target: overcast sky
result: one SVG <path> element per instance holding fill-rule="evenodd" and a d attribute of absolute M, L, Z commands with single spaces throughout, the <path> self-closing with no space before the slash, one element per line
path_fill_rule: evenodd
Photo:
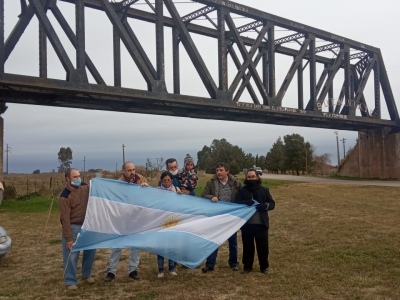
<path fill-rule="evenodd" d="M 84 156 L 86 160 L 85 168 L 100 168 L 108 170 L 121 169 L 123 143 L 125 147 L 125 159 L 143 166 L 147 158 L 155 161 L 160 158 L 176 157 L 181 164 L 186 153 L 190 153 L 197 161 L 197 153 L 205 145 L 209 146 L 213 140 L 225 138 L 231 143 L 240 147 L 247 153 L 265 155 L 276 140 L 287 134 L 298 133 L 313 145 L 317 154 L 330 153 L 332 164 L 336 164 L 336 138 L 332 130 L 210 120 L 202 120 L 162 116 L 22 105 L 7 103 L 8 109 L 4 115 L 4 150 L 9 145 L 8 161 L 9 173 L 30 173 L 37 168 L 46 173 L 60 165 L 56 157 L 60 147 L 70 147 L 73 151 L 73 166 L 83 171 Z M 400 3 L 394 0 L 371 1 L 361 0 L 327 2 L 318 0 L 287 0 L 275 1 L 253 0 L 239 0 L 238 2 L 254 8 L 361 42 L 381 49 L 395 99 L 400 96 L 400 61 L 398 57 L 398 40 L 395 36 Z M 108 84 L 113 85 L 111 26 L 101 13 L 86 8 L 86 50 Z M 6 64 L 6 72 L 38 76 L 37 21 L 30 24 Z M 182 94 L 208 96 L 197 75 L 181 49 Z M 141 22 L 139 26 L 132 26 L 142 43 L 151 60 L 155 62 L 154 25 Z M 216 42 L 198 37 L 196 42 L 216 82 L 218 82 L 216 63 Z M 123 86 L 145 89 L 144 81 L 130 58 L 123 61 Z M 20 12 L 20 1 L 5 0 L 5 33 L 7 37 L 12 29 Z M 49 43 L 49 78 L 65 79 L 65 74 Z M 166 59 L 165 63 L 168 92 L 172 91 L 172 62 L 170 50 L 170 32 L 166 28 Z M 339 131 L 339 139 L 346 139 L 346 150 L 356 144 L 357 132 Z M 68 20 L 74 29 L 73 5 L 57 1 L 58 5 L 65 15 L 71 15 Z M 205 5 L 182 3 L 176 4 L 182 16 Z M 282 67 L 277 63 L 277 73 L 286 73 L 289 65 Z M 245 19 L 234 19 L 237 26 L 248 23 Z M 75 59 L 71 46 L 65 45 L 74 63 Z M 297 95 L 293 92 L 284 97 L 295 99 Z M 340 155 L 343 156 L 343 144 L 340 142 Z M 6 152 L 4 158 L 4 168 L 6 172 Z M 383 117 L 387 117 L 387 112 L 383 109 Z M 291 85 L 296 90 L 295 79 Z M 282 105 L 291 106 L 289 101 Z M 139 4 L 140 10 L 146 6 Z M 282 83 L 277 81 L 278 88 Z"/>

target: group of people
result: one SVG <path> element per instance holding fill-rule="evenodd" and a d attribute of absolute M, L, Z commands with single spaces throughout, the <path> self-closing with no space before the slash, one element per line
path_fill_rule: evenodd
<path fill-rule="evenodd" d="M 253 268 L 255 250 L 256 246 L 261 273 L 268 274 L 269 265 L 268 256 L 269 252 L 268 239 L 269 222 L 268 211 L 275 209 L 275 202 L 270 194 L 269 189 L 261 185 L 261 178 L 254 169 L 248 169 L 245 175 L 244 187 L 241 185 L 237 178 L 230 173 L 230 168 L 227 163 L 221 162 L 216 165 L 216 173 L 206 184 L 201 196 L 215 203 L 222 201 L 243 204 L 251 206 L 255 205 L 256 211 L 241 229 L 242 234 L 243 252 L 242 260 L 243 266 L 243 274 L 251 272 Z M 64 277 L 67 290 L 77 290 L 77 268 L 79 252 L 72 252 L 72 247 L 84 221 L 89 195 L 89 186 L 80 180 L 80 172 L 76 169 L 70 169 L 65 173 L 66 187 L 62 192 L 59 199 L 60 220 L 62 225 L 62 244 L 64 268 Z M 162 172 L 157 187 L 173 192 L 195 196 L 195 190 L 198 178 L 193 159 L 188 153 L 184 160 L 184 167 L 179 171 L 177 160 L 173 158 L 166 160 L 166 171 Z M 141 175 L 136 173 L 135 166 L 132 162 L 124 162 L 122 169 L 122 175 L 119 180 L 145 187 L 149 186 L 147 180 Z M 96 281 L 91 277 L 92 267 L 96 250 L 83 250 L 82 265 L 82 278 L 87 284 L 92 284 Z M 233 271 L 238 271 L 239 264 L 238 257 L 237 232 L 228 239 L 229 247 L 229 258 L 228 263 Z M 123 249 L 114 249 L 111 252 L 105 278 L 106 282 L 112 281 L 115 277 L 118 263 Z M 138 272 L 139 258 L 139 249 L 130 249 L 128 271 L 129 277 L 135 280 L 141 279 Z M 218 248 L 206 258 L 205 266 L 200 270 L 205 273 L 214 271 L 218 252 Z M 158 278 L 164 277 L 164 257 L 157 255 L 158 269 Z M 168 273 L 173 276 L 177 276 L 176 262 L 168 260 Z"/>

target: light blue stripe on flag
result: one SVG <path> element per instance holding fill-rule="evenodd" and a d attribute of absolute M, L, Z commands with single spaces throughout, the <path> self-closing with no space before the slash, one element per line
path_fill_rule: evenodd
<path fill-rule="evenodd" d="M 98 248 L 137 248 L 158 254 L 192 268 L 197 266 L 234 233 L 255 213 L 255 207 L 224 202 L 213 203 L 210 200 L 186 195 L 181 195 L 168 191 L 107 179 L 96 178 L 92 180 L 87 211 L 81 234 L 73 247 L 73 251 Z"/>

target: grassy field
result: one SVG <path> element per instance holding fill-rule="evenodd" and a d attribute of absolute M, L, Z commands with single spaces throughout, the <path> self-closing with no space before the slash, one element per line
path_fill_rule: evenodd
<path fill-rule="evenodd" d="M 140 267 L 141 281 L 132 281 L 127 275 L 128 251 L 124 250 L 115 280 L 109 284 L 103 281 L 110 250 L 102 249 L 97 251 L 93 274 L 97 282 L 93 285 L 81 283 L 78 292 L 68 292 L 64 289 L 60 234 L 61 230 L 56 202 L 49 214 L 51 199 L 36 195 L 15 201 L 4 201 L 0 209 L 0 224 L 7 229 L 13 240 L 13 249 L 0 263 L 0 299 L 219 299 L 400 299 L 399 279 L 400 275 L 400 194 L 398 188 L 271 181 L 267 181 L 276 202 L 276 209 L 270 213 L 271 222 L 270 235 L 270 275 L 266 276 L 256 271 L 245 275 L 231 271 L 227 264 L 228 252 L 226 242 L 220 249 L 216 269 L 213 273 L 202 274 L 200 269 L 191 270 L 179 268 L 177 277 L 157 278 L 157 264 L 155 255 L 142 251 Z M 208 177 L 202 177 L 199 183 L 200 191 Z M 257 260 L 253 269 L 257 270 Z M 241 241 L 239 254 L 241 259 Z"/>

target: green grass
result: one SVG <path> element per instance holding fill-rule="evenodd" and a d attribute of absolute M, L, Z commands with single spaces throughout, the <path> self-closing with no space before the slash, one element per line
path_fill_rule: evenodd
<path fill-rule="evenodd" d="M 38 197 L 12 201 L 6 200 L 0 208 L 1 224 L 13 239 L 13 249 L 0 263 L 0 299 L 147 299 L 152 300 L 187 299 L 193 300 L 208 299 L 218 300 L 233 299 L 334 300 L 338 299 L 389 300 L 400 299 L 400 287 L 398 283 L 400 276 L 400 229 L 398 222 L 400 197 L 399 188 L 388 187 L 311 183 L 304 183 L 267 180 L 267 184 L 276 202 L 276 209 L 270 212 L 270 273 L 267 277 L 259 272 L 257 258 L 253 266 L 254 272 L 245 275 L 231 271 L 227 263 L 228 257 L 227 242 L 220 247 L 215 272 L 203 274 L 200 269 L 190 270 L 178 268 L 178 277 L 157 278 L 157 262 L 155 254 L 141 250 L 139 270 L 142 280 L 133 282 L 127 275 L 129 250 L 125 249 L 119 262 L 117 276 L 113 282 L 107 284 L 103 281 L 110 254 L 110 249 L 98 249 L 93 268 L 93 275 L 97 282 L 93 285 L 88 285 L 79 280 L 79 290 L 74 293 L 66 292 L 64 287 L 60 238 L 61 228 L 58 211 L 47 214 L 51 199 Z M 242 248 L 239 230 L 239 260 L 241 269 Z M 198 184 L 200 192 L 208 177 L 202 177 Z M 21 205 L 31 207 L 21 213 Z M 33 207 L 42 212 L 29 213 Z"/>
<path fill-rule="evenodd" d="M 270 188 L 275 188 L 281 186 L 286 186 L 294 184 L 298 184 L 302 182 L 282 180 L 271 180 L 273 179 L 265 180 L 265 178 L 262 182 L 262 185 L 267 187 Z M 197 187 L 195 190 L 195 195 L 199 197 L 200 197 L 206 185 L 207 180 L 211 179 L 211 175 L 207 175 L 206 177 L 201 177 L 199 178 Z M 242 174 L 238 176 L 239 181 L 241 182 L 241 186 L 245 185 L 244 184 L 244 178 L 243 174 Z"/>
<path fill-rule="evenodd" d="M 49 210 L 52 200 L 49 198 L 41 195 L 37 193 L 32 193 L 19 198 L 15 200 L 3 200 L 2 204 L 0 207 L 0 213 L 5 212 L 37 212 L 35 213 L 41 212 L 45 212 Z M 52 212 L 57 211 L 58 203 L 56 198 L 53 203 Z"/>

